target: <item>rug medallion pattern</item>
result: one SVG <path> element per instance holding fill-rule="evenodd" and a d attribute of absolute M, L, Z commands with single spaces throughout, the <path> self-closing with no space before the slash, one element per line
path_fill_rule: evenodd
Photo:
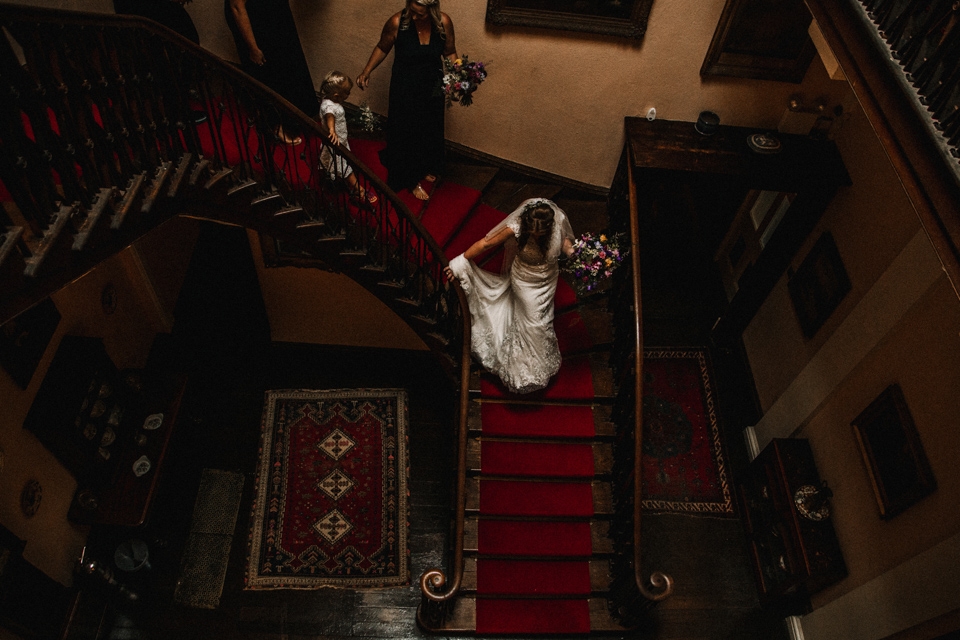
<path fill-rule="evenodd" d="M 245 585 L 247 589 L 310 589 L 330 586 L 347 588 L 397 586 L 409 583 L 407 496 L 408 457 L 406 392 L 401 389 L 344 389 L 336 390 L 274 390 L 266 392 Z"/>
<path fill-rule="evenodd" d="M 644 352 L 643 385 L 643 509 L 647 511 L 729 516 L 734 514 L 729 483 L 722 448 L 715 400 L 706 352 L 701 349 L 649 349 Z"/>

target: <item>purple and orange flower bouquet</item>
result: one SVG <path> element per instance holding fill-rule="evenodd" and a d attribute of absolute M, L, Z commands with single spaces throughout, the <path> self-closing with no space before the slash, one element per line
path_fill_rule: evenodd
<path fill-rule="evenodd" d="M 616 234 L 609 237 L 603 234 L 597 236 L 591 233 L 586 233 L 573 242 L 574 252 L 563 269 L 572 275 L 572 284 L 578 295 L 583 296 L 595 291 L 605 280 L 609 279 L 622 262 L 627 252 L 621 248 L 622 234 Z"/>
<path fill-rule="evenodd" d="M 440 90 L 445 98 L 447 107 L 451 106 L 453 102 L 458 102 L 462 106 L 469 106 L 473 102 L 472 95 L 487 76 L 487 70 L 484 62 L 471 62 L 467 55 L 461 57 L 451 62 L 448 58 L 443 58 L 444 72 L 441 82 Z"/>

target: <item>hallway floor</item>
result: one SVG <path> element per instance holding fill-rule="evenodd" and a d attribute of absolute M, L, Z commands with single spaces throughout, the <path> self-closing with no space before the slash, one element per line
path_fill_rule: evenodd
<path fill-rule="evenodd" d="M 69 638 L 162 639 L 224 638 L 257 640 L 431 637 L 416 628 L 415 611 L 420 599 L 416 580 L 426 568 L 445 565 L 452 508 L 452 387 L 429 353 L 270 342 L 268 325 L 244 231 L 234 228 L 204 224 L 176 314 L 177 323 L 172 335 L 157 337 L 151 367 L 187 370 L 190 375 L 188 393 L 149 522 L 135 530 L 105 530 L 92 533 L 94 552 L 109 558 L 118 543 L 133 537 L 144 539 L 151 548 L 151 569 L 133 573 L 117 572 L 118 578 L 142 595 L 139 602 L 109 610 L 98 632 L 95 619 L 79 626 Z M 412 586 L 379 590 L 243 591 L 251 497 L 259 438 L 263 392 L 269 388 L 406 387 L 410 400 L 410 537 Z M 631 637 L 778 640 L 787 637 L 780 618 L 759 607 L 740 520 L 652 514 L 642 522 L 647 567 L 671 573 L 677 584 L 675 595 L 657 607 L 645 632 Z M 220 607 L 214 610 L 192 609 L 172 602 L 181 556 L 203 467 L 244 473 L 244 491 Z M 734 481 L 746 462 L 737 426 L 749 411 L 735 353 L 713 353 L 730 470 Z M 568 210 L 576 228 L 587 228 L 603 208 L 595 200 L 557 192 L 554 197 Z M 496 185 L 485 192 L 487 200 L 501 199 L 500 206 L 544 188 L 518 182 Z M 675 330 L 647 336 L 648 343 L 655 346 L 703 344 L 704 332 L 684 334 Z"/>

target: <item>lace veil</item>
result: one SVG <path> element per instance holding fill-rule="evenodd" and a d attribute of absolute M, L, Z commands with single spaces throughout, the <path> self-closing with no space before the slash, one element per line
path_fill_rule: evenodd
<path fill-rule="evenodd" d="M 547 249 L 547 260 L 557 260 L 560 254 L 564 238 L 574 239 L 573 231 L 565 212 L 550 200 L 541 198 L 533 198 L 525 201 L 502 221 L 487 233 L 485 237 L 489 239 L 497 235 L 505 228 L 509 226 L 515 231 L 520 228 L 520 216 L 527 207 L 543 204 L 549 205 L 554 210 L 554 224 L 550 240 Z M 507 274 L 519 249 L 516 235 L 512 235 L 503 245 L 504 257 L 501 273 Z"/>

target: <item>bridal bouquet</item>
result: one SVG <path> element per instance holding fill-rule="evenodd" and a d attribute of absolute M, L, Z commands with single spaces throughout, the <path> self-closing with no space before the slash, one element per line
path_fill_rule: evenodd
<path fill-rule="evenodd" d="M 604 280 L 608 279 L 620 264 L 626 254 L 626 250 L 621 250 L 620 245 L 622 234 L 617 234 L 611 237 L 601 234 L 597 236 L 590 233 L 586 233 L 573 242 L 574 252 L 567 262 L 565 270 L 573 275 L 572 283 L 579 296 L 583 296 L 597 289 Z"/>
<path fill-rule="evenodd" d="M 468 56 L 464 55 L 452 62 L 447 58 L 443 58 L 444 72 L 441 82 L 440 90 L 445 98 L 447 107 L 451 106 L 453 102 L 459 102 L 461 106 L 469 106 L 472 102 L 472 95 L 487 76 L 487 71 L 484 62 L 470 62 Z"/>

